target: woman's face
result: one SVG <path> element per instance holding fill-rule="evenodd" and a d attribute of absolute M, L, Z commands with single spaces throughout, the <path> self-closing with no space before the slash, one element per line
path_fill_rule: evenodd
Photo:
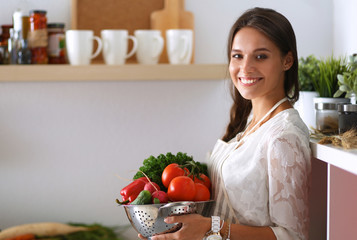
<path fill-rule="evenodd" d="M 285 96 L 284 89 L 284 73 L 292 66 L 292 56 L 290 53 L 283 57 L 278 47 L 267 37 L 256 29 L 249 27 L 245 27 L 236 33 L 233 40 L 231 52 L 231 57 L 229 67 L 231 78 L 235 86 L 243 97 L 250 100 L 261 98 L 263 99 L 274 100 Z"/>

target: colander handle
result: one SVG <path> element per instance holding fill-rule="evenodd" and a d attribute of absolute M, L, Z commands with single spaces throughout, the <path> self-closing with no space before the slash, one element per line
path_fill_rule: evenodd
<path fill-rule="evenodd" d="M 191 201 L 188 201 L 184 202 L 174 202 L 168 203 L 160 207 L 159 210 L 164 208 L 168 208 L 172 207 L 185 205 L 186 206 L 191 205 L 195 205 L 195 202 Z"/>

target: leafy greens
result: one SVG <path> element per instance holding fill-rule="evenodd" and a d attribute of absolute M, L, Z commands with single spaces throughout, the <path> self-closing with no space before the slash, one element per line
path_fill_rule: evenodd
<path fill-rule="evenodd" d="M 207 165 L 194 161 L 192 156 L 189 156 L 185 153 L 179 152 L 175 155 L 169 152 L 165 155 L 161 153 L 158 157 L 151 156 L 143 161 L 143 165 L 139 169 L 139 171 L 135 174 L 134 179 L 137 179 L 144 176 L 143 171 L 150 179 L 150 180 L 158 184 L 162 190 L 166 191 L 166 189 L 162 183 L 161 178 L 162 173 L 166 166 L 172 163 L 176 163 L 182 166 L 187 167 L 190 171 L 194 170 L 195 172 L 199 172 L 203 173 L 207 175 Z"/>

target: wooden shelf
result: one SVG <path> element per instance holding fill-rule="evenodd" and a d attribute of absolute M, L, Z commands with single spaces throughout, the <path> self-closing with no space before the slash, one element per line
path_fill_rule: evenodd
<path fill-rule="evenodd" d="M 228 77 L 227 68 L 226 64 L 203 64 L 175 65 L 165 64 L 151 65 L 129 64 L 114 66 L 110 66 L 102 64 L 92 64 L 85 66 L 57 65 L 0 65 L 0 82 L 27 81 L 116 81 L 139 80 L 221 80 Z"/>
<path fill-rule="evenodd" d="M 314 157 L 322 161 L 340 168 L 357 175 L 357 149 L 349 149 L 347 150 L 340 147 L 333 146 L 332 144 L 324 145 L 316 143 L 319 142 L 313 138 L 310 142 L 313 157 Z"/>

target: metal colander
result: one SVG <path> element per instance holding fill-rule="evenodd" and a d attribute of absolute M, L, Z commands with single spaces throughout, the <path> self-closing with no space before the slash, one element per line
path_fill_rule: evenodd
<path fill-rule="evenodd" d="M 211 208 L 214 201 L 203 201 L 201 202 L 175 202 L 164 204 L 157 204 L 135 205 L 122 205 L 124 208 L 128 218 L 130 222 L 136 231 L 142 235 L 150 240 L 153 235 L 165 233 L 174 232 L 178 230 L 182 225 L 178 223 L 172 224 L 168 224 L 163 221 L 167 216 L 178 215 L 196 213 L 200 214 L 204 216 L 208 216 Z"/>

